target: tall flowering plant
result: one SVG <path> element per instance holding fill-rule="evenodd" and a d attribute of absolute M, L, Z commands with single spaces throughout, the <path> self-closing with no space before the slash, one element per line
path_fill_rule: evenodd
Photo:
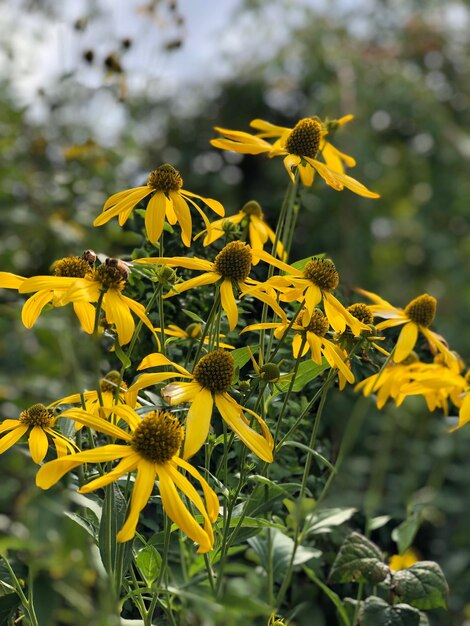
<path fill-rule="evenodd" d="M 292 128 L 279 127 L 263 120 L 252 120 L 253 133 L 217 128 L 220 136 L 211 142 L 214 147 L 252 155 L 283 156 L 288 191 L 277 216 L 251 199 L 235 214 L 226 216 L 221 202 L 184 189 L 181 173 L 166 163 L 151 171 L 146 185 L 112 194 L 93 223 L 99 227 L 116 217 L 123 227 L 133 212 L 142 216 L 147 257 L 132 252 L 124 259 L 106 258 L 89 251 L 56 261 L 51 276 L 24 277 L 0 271 L 0 286 L 28 296 L 21 315 L 27 329 L 49 308 L 72 306 L 79 322 L 69 332 L 97 339 L 108 367 L 93 389 L 80 389 L 47 405 L 37 404 L 0 423 L 0 454 L 27 441 L 32 461 L 38 465 L 36 486 L 47 490 L 67 476 L 69 489 L 94 495 L 101 511 L 99 523 L 81 512 L 102 552 L 116 608 L 124 616 L 139 617 L 144 625 L 199 623 L 197 595 L 204 599 L 209 624 L 225 623 L 219 613 L 229 600 L 236 570 L 254 561 L 259 573 L 256 624 L 295 624 L 296 607 L 293 590 L 299 574 L 333 603 L 341 624 L 348 626 L 377 623 L 420 623 L 422 610 L 445 606 L 447 584 L 437 563 L 412 560 L 398 569 L 370 539 L 375 509 L 366 506 L 362 523 L 354 508 L 329 510 L 323 503 L 345 456 L 342 442 L 337 456 L 318 439 L 327 401 L 332 395 L 344 392 L 353 403 L 352 390 L 374 398 L 381 409 L 389 399 L 399 406 L 409 396 L 422 395 L 430 411 L 454 406 L 460 415 L 456 429 L 470 421 L 469 376 L 461 359 L 433 329 L 437 299 L 424 293 L 401 309 L 366 290 L 357 289 L 351 303 L 344 300 L 339 267 L 312 246 L 309 257 L 299 260 L 291 250 L 302 189 L 310 193 L 319 176 L 332 190 L 376 199 L 380 196 L 344 171 L 356 161 L 331 144 L 333 134 L 352 118 L 348 115 L 338 120 L 302 119 Z M 39 625 L 30 585 L 25 590 L 7 556 L 2 557 L 28 623 Z M 330 586 L 342 583 L 360 583 L 353 609 Z M 128 504 L 120 529 L 114 522 L 116 494 Z M 186 254 L 175 256 L 172 228 L 178 223 Z M 244 606 L 240 606 L 232 624 L 245 621 Z M 325 533 L 341 525 L 341 533 L 325 540 Z M 213 223 L 205 212 L 207 206 L 219 216 Z M 192 207 L 201 223 L 193 232 Z M 321 480 L 311 481 L 314 468 Z M 411 548 L 402 540 L 400 550 Z"/>

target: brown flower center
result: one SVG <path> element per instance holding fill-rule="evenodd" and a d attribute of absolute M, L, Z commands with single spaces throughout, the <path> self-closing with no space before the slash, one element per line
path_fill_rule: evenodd
<path fill-rule="evenodd" d="M 347 311 L 354 317 L 360 321 L 366 324 L 372 324 L 374 318 L 373 313 L 369 306 L 363 303 L 356 303 L 347 307 Z"/>
<path fill-rule="evenodd" d="M 137 427 L 133 434 L 131 445 L 134 450 L 146 460 L 157 463 L 162 464 L 168 461 L 178 453 L 184 436 L 184 428 L 173 414 L 167 411 L 153 411 L 146 416 Z"/>
<path fill-rule="evenodd" d="M 91 273 L 91 268 L 88 262 L 82 258 L 76 256 L 74 257 L 66 257 L 56 261 L 54 264 L 54 270 L 55 276 L 65 277 L 82 278 Z"/>
<path fill-rule="evenodd" d="M 149 176 L 148 175 L 147 185 L 157 191 L 162 191 L 167 195 L 172 191 L 178 191 L 182 188 L 183 180 L 179 172 L 174 167 L 169 164 L 163 164 L 155 170 L 151 172 Z"/>
<path fill-rule="evenodd" d="M 230 388 L 235 370 L 235 362 L 230 353 L 219 349 L 204 355 L 197 364 L 193 372 L 194 378 L 200 385 L 209 389 L 213 392 L 222 392 L 226 391 Z"/>
<path fill-rule="evenodd" d="M 122 381 L 120 373 L 116 370 L 112 370 L 106 374 L 107 375 L 100 380 L 100 388 L 102 392 L 108 392 L 115 393 L 118 386 L 123 390 L 127 389 L 127 385 Z"/>
<path fill-rule="evenodd" d="M 215 270 L 225 278 L 229 278 L 238 281 L 242 281 L 246 279 L 251 271 L 252 259 L 250 248 L 247 244 L 239 241 L 235 241 L 228 244 L 218 253 L 214 261 Z"/>
<path fill-rule="evenodd" d="M 286 142 L 286 149 L 289 153 L 303 157 L 308 157 L 314 159 L 317 155 L 320 145 L 322 134 L 322 126 L 320 122 L 314 119 L 306 118 L 299 121 L 289 135 Z"/>
<path fill-rule="evenodd" d="M 18 420 L 23 424 L 31 427 L 38 426 L 42 428 L 46 428 L 50 427 L 53 421 L 53 414 L 42 404 L 38 403 L 21 412 Z"/>
<path fill-rule="evenodd" d="M 313 312 L 309 322 L 305 329 L 307 331 L 311 332 L 320 337 L 324 337 L 329 329 L 329 321 L 320 309 L 316 308 L 313 311 Z"/>
<path fill-rule="evenodd" d="M 127 276 L 127 271 L 124 271 L 118 259 L 111 259 L 107 258 L 105 263 L 98 266 L 93 272 L 93 279 L 101 283 L 103 289 L 116 289 L 120 291 L 125 288 Z"/>
<path fill-rule="evenodd" d="M 315 258 L 308 262 L 303 271 L 304 277 L 311 281 L 323 291 L 330 292 L 334 290 L 339 285 L 339 275 L 333 262 L 328 259 L 319 259 Z"/>
<path fill-rule="evenodd" d="M 423 294 L 410 302 L 405 309 L 405 313 L 410 320 L 419 326 L 428 327 L 433 321 L 436 313 L 437 301 L 434 297 L 427 294 Z"/>

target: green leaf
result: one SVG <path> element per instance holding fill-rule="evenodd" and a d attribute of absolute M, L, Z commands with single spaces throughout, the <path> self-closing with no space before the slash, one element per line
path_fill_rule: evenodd
<path fill-rule="evenodd" d="M 385 580 L 389 572 L 389 568 L 383 563 L 383 555 L 377 546 L 368 539 L 360 534 L 355 532 L 350 534 L 343 544 L 334 562 L 330 575 L 330 580 L 333 582 L 345 583 L 350 582 L 368 582 L 372 584 L 376 584 Z"/>
<path fill-rule="evenodd" d="M 315 364 L 312 360 L 308 360 L 301 363 L 298 369 L 293 387 L 294 392 L 300 391 L 309 382 L 315 378 L 324 371 L 329 368 L 329 366 L 325 359 L 322 365 Z M 287 392 L 291 382 L 292 374 L 283 377 L 275 386 L 280 392 Z"/>
<path fill-rule="evenodd" d="M 351 600 L 347 598 L 343 602 L 337 594 L 318 578 L 313 570 L 304 565 L 302 569 L 310 580 L 316 584 L 334 604 L 345 626 L 350 626 L 354 612 L 348 611 L 347 600 Z M 356 602 L 354 599 L 352 602 Z"/>
<path fill-rule="evenodd" d="M 157 578 L 160 572 L 162 563 L 162 558 L 160 554 L 153 545 L 147 545 L 140 551 L 135 559 L 135 562 L 139 570 L 146 582 L 150 587 Z"/>
<path fill-rule="evenodd" d="M 406 602 L 419 609 L 424 609 L 445 608 L 448 592 L 448 586 L 442 570 L 437 563 L 430 561 L 423 561 L 414 564 L 408 568 L 399 571 L 393 574 L 393 591 L 402 601 Z"/>
<path fill-rule="evenodd" d="M 405 604 L 398 604 L 390 607 L 383 599 L 372 596 L 364 600 L 361 617 L 361 622 L 362 626 L 419 626 L 420 616 L 419 611 L 412 607 Z"/>
<path fill-rule="evenodd" d="M 307 535 L 328 533 L 332 532 L 335 527 L 341 525 L 352 517 L 357 512 L 357 508 L 333 508 L 321 509 L 308 514 L 305 521 L 304 532 Z"/>
<path fill-rule="evenodd" d="M 368 527 L 370 531 L 376 530 L 382 527 L 390 521 L 391 517 L 392 516 L 386 515 L 381 515 L 383 516 L 378 516 L 371 519 Z"/>
<path fill-rule="evenodd" d="M 239 348 L 231 351 L 230 353 L 234 360 L 237 367 L 242 368 L 251 358 L 250 350 L 247 346 L 242 348 Z M 251 354 L 257 351 L 257 347 L 251 350 Z"/>
<path fill-rule="evenodd" d="M 296 447 L 308 453 L 309 453 L 317 459 L 319 459 L 323 464 L 327 466 L 332 473 L 336 473 L 336 468 L 321 454 L 317 451 L 313 449 L 302 443 L 290 440 L 286 440 L 278 449 L 279 451 L 282 447 L 287 446 Z"/>
<path fill-rule="evenodd" d="M 4 595 L 0 596 L 0 625 L 5 626 L 11 623 L 11 619 L 13 615 L 16 611 L 20 604 L 20 599 L 16 593 L 9 593 Z"/>
<path fill-rule="evenodd" d="M 295 545 L 294 541 L 277 529 L 272 529 L 264 534 L 248 539 L 248 542 L 258 557 L 260 565 L 267 571 L 272 568 L 273 580 L 280 580 L 285 573 L 289 565 Z M 298 545 L 295 554 L 293 565 L 300 565 L 307 562 L 313 558 L 321 557 L 322 551 L 312 548 Z"/>
<path fill-rule="evenodd" d="M 123 351 L 117 340 L 115 342 L 115 353 L 123 365 L 125 369 L 128 369 L 131 365 L 131 361 L 129 358 Z"/>
<path fill-rule="evenodd" d="M 182 309 L 182 313 L 183 311 L 189 318 L 198 323 L 202 323 L 203 324 L 205 323 L 203 319 L 195 313 L 191 311 L 186 309 Z"/>
<path fill-rule="evenodd" d="M 319 253 L 321 254 L 314 255 L 309 256 L 303 259 L 297 261 L 291 264 L 292 266 L 293 267 L 297 269 L 302 271 L 305 267 L 307 263 L 316 258 L 317 259 L 325 257 L 325 253 Z"/>
<path fill-rule="evenodd" d="M 399 554 L 403 554 L 412 544 L 418 530 L 422 522 L 422 515 L 420 511 L 414 510 L 401 524 L 392 531 L 392 538 L 398 546 Z"/>

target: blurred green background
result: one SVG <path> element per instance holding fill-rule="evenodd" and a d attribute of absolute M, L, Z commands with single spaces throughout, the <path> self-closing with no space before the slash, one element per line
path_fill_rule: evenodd
<path fill-rule="evenodd" d="M 281 161 L 224 153 L 210 147 L 214 124 L 247 131 L 250 120 L 258 117 L 291 127 L 302 116 L 337 117 L 350 113 L 356 117 L 337 134 L 335 144 L 358 160 L 352 175 L 383 196 L 377 201 L 365 200 L 347 191 L 338 194 L 320 183 L 304 193 L 292 260 L 323 251 L 335 261 L 345 295 L 356 286 L 375 291 L 398 306 L 427 291 L 440 300 L 434 327 L 468 363 L 470 356 L 470 334 L 465 331 L 470 309 L 468 200 L 470 196 L 469 157 L 470 16 L 467 2 L 399 1 L 231 0 L 225 3 L 175 1 L 62 3 L 19 0 L 0 9 L 1 74 L 0 111 L 0 269 L 26 276 L 47 273 L 54 259 L 90 248 L 110 256 L 124 256 L 143 241 L 132 223 L 122 232 L 115 221 L 97 230 L 90 226 L 109 194 L 144 183 L 148 172 L 165 161 L 180 169 L 186 189 L 223 201 L 228 213 L 236 213 L 247 200 L 257 199 L 274 227 L 287 181 Z M 383 501 L 378 510 L 402 520 L 411 501 L 423 496 L 430 511 L 416 541 L 424 558 L 439 561 L 451 583 L 450 615 L 432 616 L 432 624 L 460 626 L 470 619 L 469 597 L 470 545 L 468 527 L 469 427 L 450 436 L 441 417 L 428 414 L 420 399 L 379 415 L 370 404 L 361 436 L 350 452 L 347 471 L 335 491 L 359 507 L 385 440 L 390 446 Z M 89 383 L 88 352 L 75 323 L 64 309 L 43 314 L 32 332 L 23 328 L 19 318 L 21 305 L 14 291 L 0 292 L 0 412 L 7 419 L 34 402 L 48 402 Z M 37 495 L 26 495 L 18 510 L 8 512 L 10 520 L 22 515 Z M 335 414 L 348 414 L 348 404 L 332 409 L 333 428 L 342 428 Z M 13 451 L 0 461 L 2 473 L 12 466 Z M 382 434 L 384 422 L 394 438 Z"/>

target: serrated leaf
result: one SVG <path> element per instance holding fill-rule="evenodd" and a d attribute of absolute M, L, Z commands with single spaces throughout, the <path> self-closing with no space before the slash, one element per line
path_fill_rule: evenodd
<path fill-rule="evenodd" d="M 398 604 L 390 607 L 383 599 L 373 596 L 371 596 L 364 601 L 361 616 L 361 622 L 362 626 L 419 626 L 420 614 L 418 610 L 406 604 Z"/>
<path fill-rule="evenodd" d="M 383 563 L 383 555 L 377 546 L 372 542 L 361 534 L 355 532 L 350 534 L 343 544 L 334 562 L 330 575 L 330 581 L 340 583 L 353 582 L 368 582 L 372 584 L 376 584 L 385 580 L 389 572 L 389 568 Z"/>
<path fill-rule="evenodd" d="M 258 556 L 260 564 L 266 571 L 271 563 L 273 579 L 278 580 L 283 576 L 289 565 L 295 545 L 293 539 L 284 534 L 278 529 L 269 529 L 270 537 L 265 533 L 249 539 L 248 542 Z M 293 565 L 300 565 L 307 562 L 311 559 L 321 557 L 322 551 L 312 548 L 298 545 L 295 554 Z"/>
<path fill-rule="evenodd" d="M 315 364 L 312 360 L 308 360 L 301 363 L 298 369 L 293 387 L 293 391 L 297 392 L 303 389 L 306 384 L 315 378 L 329 367 L 328 363 L 325 360 L 321 365 Z M 275 388 L 280 392 L 286 392 L 289 388 L 291 381 L 292 375 L 290 374 L 282 378 L 282 380 L 275 384 Z"/>
<path fill-rule="evenodd" d="M 399 554 L 403 554 L 412 544 L 422 522 L 422 516 L 421 512 L 415 510 L 410 514 L 408 518 L 392 531 L 392 539 L 397 543 Z"/>
<path fill-rule="evenodd" d="M 135 562 L 139 570 L 146 582 L 150 587 L 157 578 L 160 572 L 162 563 L 162 557 L 156 548 L 152 545 L 147 545 L 140 551 L 135 559 Z"/>
<path fill-rule="evenodd" d="M 408 568 L 394 573 L 393 578 L 393 591 L 401 600 L 419 609 L 424 609 L 445 608 L 448 594 L 448 587 L 447 582 L 441 569 L 437 563 L 430 561 L 423 561 L 414 564 Z"/>

